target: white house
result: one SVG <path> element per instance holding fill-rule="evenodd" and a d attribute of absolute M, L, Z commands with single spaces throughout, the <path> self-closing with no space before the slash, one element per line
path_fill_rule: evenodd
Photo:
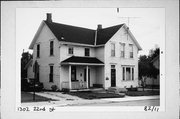
<path fill-rule="evenodd" d="M 51 89 L 51 85 L 56 85 L 60 89 L 76 89 L 96 87 L 101 87 L 105 88 L 118 86 L 119 87 L 134 87 L 138 86 L 138 51 L 142 49 L 129 29 L 125 24 L 122 24 L 106 28 L 102 28 L 102 25 L 98 25 L 98 27 L 96 30 L 84 28 L 62 24 L 53 22 L 51 18 L 51 14 L 47 12 L 47 19 L 42 21 L 29 47 L 29 49 L 33 49 L 33 59 L 31 63 L 34 65 L 37 61 L 38 67 L 36 72 L 37 80 L 43 83 L 46 89 Z M 28 73 L 33 72 L 33 68 L 28 68 Z"/>

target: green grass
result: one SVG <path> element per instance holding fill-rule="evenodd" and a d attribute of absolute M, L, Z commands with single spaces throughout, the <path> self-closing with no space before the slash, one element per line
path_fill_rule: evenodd
<path fill-rule="evenodd" d="M 127 91 L 126 95 L 131 96 L 145 96 L 158 95 L 160 94 L 159 91 Z"/>
<path fill-rule="evenodd" d="M 87 92 L 84 91 L 80 92 L 82 91 L 78 92 L 69 92 L 68 94 L 75 96 L 77 96 L 84 99 L 93 99 L 108 98 L 121 98 L 125 96 L 123 95 L 121 95 L 112 93 L 102 92 L 104 93 L 100 92 L 96 92 L 86 91 Z"/>
<path fill-rule="evenodd" d="M 49 101 L 56 101 L 50 98 L 48 98 L 41 96 L 35 95 L 35 100 L 33 100 L 33 94 L 32 94 L 28 92 L 21 92 L 21 100 L 22 104 L 24 102 L 36 102 Z"/>

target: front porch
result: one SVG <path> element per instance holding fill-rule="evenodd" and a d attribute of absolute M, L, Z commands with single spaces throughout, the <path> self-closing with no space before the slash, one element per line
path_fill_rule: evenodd
<path fill-rule="evenodd" d="M 66 72 L 68 72 L 68 78 L 61 82 L 61 85 L 62 89 L 75 90 L 80 90 L 91 89 L 94 87 L 98 88 L 102 88 L 104 84 L 104 64 L 100 61 L 98 59 L 94 58 L 74 57 L 73 55 L 73 60 L 72 62 L 72 57 L 62 62 L 61 63 L 61 67 L 66 69 Z M 92 61 L 93 59 L 93 63 Z M 75 59 L 77 60 L 74 60 Z M 83 59 L 85 60 L 82 60 Z M 66 74 L 67 76 L 67 73 Z"/>

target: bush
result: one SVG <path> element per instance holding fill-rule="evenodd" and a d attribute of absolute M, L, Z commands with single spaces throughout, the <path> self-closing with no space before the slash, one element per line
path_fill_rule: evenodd
<path fill-rule="evenodd" d="M 58 87 L 56 85 L 52 85 L 51 87 L 52 91 L 58 91 Z"/>
<path fill-rule="evenodd" d="M 109 87 L 107 91 L 110 92 L 118 94 L 121 93 L 126 93 L 127 91 L 127 89 L 125 88 L 113 87 Z"/>

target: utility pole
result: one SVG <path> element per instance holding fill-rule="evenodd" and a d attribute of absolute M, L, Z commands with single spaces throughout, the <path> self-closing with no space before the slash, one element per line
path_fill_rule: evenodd
<path fill-rule="evenodd" d="M 130 20 L 132 19 L 136 19 L 141 17 L 132 17 L 128 16 L 126 17 L 119 17 L 117 18 L 123 19 L 127 19 L 127 41 L 128 39 L 128 32 L 130 25 Z M 119 15 L 120 11 L 120 8 L 117 8 L 117 12 Z"/>

